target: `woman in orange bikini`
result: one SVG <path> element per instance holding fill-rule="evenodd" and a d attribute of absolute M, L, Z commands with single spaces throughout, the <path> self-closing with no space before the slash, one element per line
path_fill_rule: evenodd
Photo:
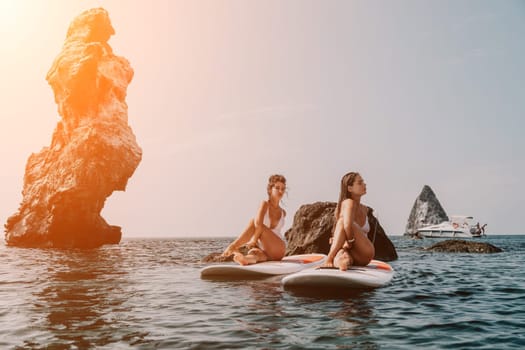
<path fill-rule="evenodd" d="M 343 176 L 341 183 L 341 190 L 335 213 L 336 222 L 330 249 L 326 262 L 320 267 L 336 267 L 343 271 L 354 265 L 361 266 L 365 266 L 373 259 L 375 252 L 374 246 L 367 236 L 370 229 L 367 215 L 368 211 L 367 207 L 361 204 L 361 198 L 366 192 L 366 184 L 358 172 L 350 172 Z"/>
<path fill-rule="evenodd" d="M 285 243 L 284 238 L 281 232 L 284 225 L 286 213 L 280 206 L 280 202 L 286 190 L 286 180 L 284 176 L 280 175 L 271 175 L 267 186 L 268 200 L 262 201 L 255 218 L 250 220 L 246 229 L 226 249 L 223 253 L 224 256 L 234 255 L 234 261 L 242 265 L 246 265 L 269 260 L 281 260 L 285 254 Z M 237 250 L 243 245 L 245 245 L 250 249 L 247 255 L 244 255 Z"/>

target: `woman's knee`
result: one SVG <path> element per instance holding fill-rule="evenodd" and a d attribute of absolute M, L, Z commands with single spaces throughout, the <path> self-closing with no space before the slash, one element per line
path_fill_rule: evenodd
<path fill-rule="evenodd" d="M 356 249 L 351 250 L 353 260 L 356 265 L 363 265 L 361 266 L 367 265 L 374 257 L 375 253 L 373 249 L 369 250 L 367 246 L 366 248 L 360 250 Z"/>
<path fill-rule="evenodd" d="M 270 246 L 269 247 L 265 246 L 265 252 L 270 260 L 281 260 L 285 255 L 285 251 L 286 251 L 284 243 L 281 246 L 281 244 Z"/>
<path fill-rule="evenodd" d="M 284 242 L 280 243 L 268 246 L 265 246 L 265 251 L 272 259 L 273 260 L 279 260 L 283 258 L 285 254 L 286 248 Z"/>

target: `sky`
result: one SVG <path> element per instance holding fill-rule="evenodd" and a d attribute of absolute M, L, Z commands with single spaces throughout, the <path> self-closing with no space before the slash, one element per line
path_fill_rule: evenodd
<path fill-rule="evenodd" d="M 135 73 L 127 94 L 129 123 L 143 151 L 143 159 L 124 192 L 115 192 L 107 199 L 102 215 L 110 224 L 122 226 L 123 237 L 199 237 L 234 236 L 241 232 L 266 196 L 266 185 L 269 174 L 285 174 L 289 188 L 283 204 L 288 214 L 285 229 L 292 225 L 294 212 L 303 204 L 338 200 L 340 178 L 348 171 L 360 171 L 369 189 L 362 202 L 372 207 L 389 236 L 403 234 L 412 205 L 425 184 L 431 186 L 448 215 L 470 215 L 487 226 L 488 235 L 525 233 L 520 218 L 525 209 L 523 182 L 525 175 L 525 63 L 525 1 L 393 1 L 225 0 L 193 1 L 161 0 L 144 1 L 0 0 L 0 77 L 0 139 L 1 179 L 0 218 L 4 221 L 17 210 L 21 200 L 25 165 L 29 155 L 49 145 L 56 123 L 60 120 L 52 91 L 44 78 L 62 47 L 68 26 L 79 13 L 94 7 L 106 8 L 116 32 L 109 42 L 115 54 L 129 59 Z"/>

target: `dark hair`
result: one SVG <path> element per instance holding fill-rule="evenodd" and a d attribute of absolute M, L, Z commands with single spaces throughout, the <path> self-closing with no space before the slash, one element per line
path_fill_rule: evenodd
<path fill-rule="evenodd" d="M 355 180 L 360 174 L 357 172 L 349 172 L 343 176 L 341 180 L 340 191 L 339 199 L 336 207 L 335 214 L 336 223 L 339 217 L 340 212 L 340 208 L 342 201 L 348 198 L 350 198 L 350 194 L 348 190 L 348 186 L 352 186 Z"/>
<path fill-rule="evenodd" d="M 283 175 L 275 174 L 273 175 L 271 175 L 268 180 L 267 191 L 269 197 L 270 197 L 271 191 L 271 190 L 273 187 L 277 182 L 281 182 L 286 185 L 286 180 L 284 176 Z"/>

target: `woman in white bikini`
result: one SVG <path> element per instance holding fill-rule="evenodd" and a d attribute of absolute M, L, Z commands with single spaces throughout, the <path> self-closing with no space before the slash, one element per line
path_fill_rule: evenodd
<path fill-rule="evenodd" d="M 366 192 L 366 185 L 359 173 L 351 172 L 343 176 L 341 183 L 341 189 L 338 203 L 335 212 L 335 216 L 336 222 L 329 253 L 326 262 L 320 267 L 336 267 L 343 271 L 347 270 L 351 265 L 365 266 L 373 259 L 375 252 L 374 246 L 367 236 L 370 229 L 367 215 L 368 211 L 367 207 L 360 203 L 362 197 Z"/>
<path fill-rule="evenodd" d="M 284 176 L 280 175 L 271 175 L 267 186 L 268 200 L 262 201 L 255 218 L 250 220 L 246 229 L 226 249 L 223 253 L 224 256 L 234 255 L 234 261 L 242 265 L 246 265 L 269 260 L 281 260 L 285 254 L 285 242 L 281 232 L 284 224 L 286 213 L 280 206 L 280 202 L 286 190 L 286 180 Z M 242 245 L 246 245 L 249 250 L 246 256 L 237 251 Z"/>

